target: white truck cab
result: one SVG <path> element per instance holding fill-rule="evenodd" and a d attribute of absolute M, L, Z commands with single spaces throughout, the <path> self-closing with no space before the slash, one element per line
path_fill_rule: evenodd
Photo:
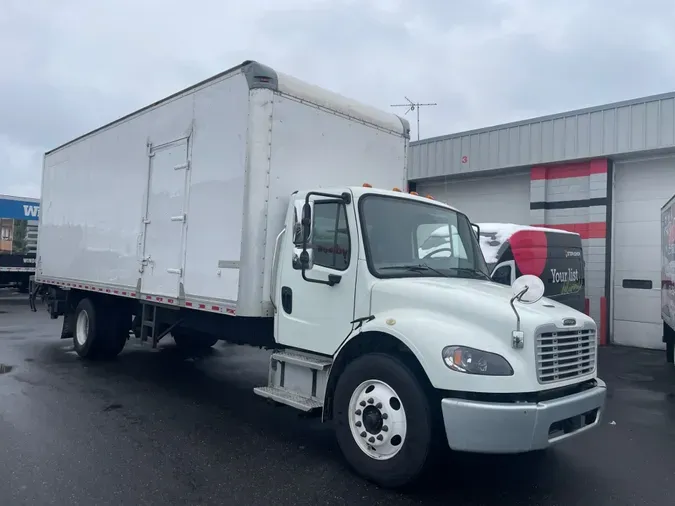
<path fill-rule="evenodd" d="M 543 282 L 534 276 L 522 276 L 511 288 L 492 282 L 472 224 L 464 214 L 443 203 L 398 191 L 386 191 L 367 187 L 337 188 L 295 193 L 289 206 L 284 229 L 276 241 L 273 295 L 276 341 L 290 350 L 299 350 L 295 360 L 282 359 L 285 368 L 277 367 L 273 354 L 269 386 L 257 389 L 256 393 L 302 409 L 302 403 L 323 407 L 325 419 L 335 420 L 339 443 L 349 462 L 364 475 L 388 486 L 409 482 L 423 468 L 434 447 L 434 423 L 438 420 L 451 449 L 474 452 L 511 453 L 539 450 L 598 425 L 605 398 L 605 384 L 597 376 L 597 334 L 595 322 L 583 313 L 543 297 Z M 421 245 L 441 225 L 448 225 L 460 243 L 452 249 L 461 255 L 424 255 Z M 292 366 L 302 362 L 313 363 L 307 380 L 303 381 Z"/>

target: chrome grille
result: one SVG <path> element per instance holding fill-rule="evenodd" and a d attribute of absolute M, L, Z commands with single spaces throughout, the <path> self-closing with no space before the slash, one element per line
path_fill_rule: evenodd
<path fill-rule="evenodd" d="M 536 352 L 537 375 L 539 383 L 549 383 L 566 380 L 591 373 L 595 370 L 597 342 L 596 331 L 592 329 L 544 332 L 539 333 L 536 340 Z"/>

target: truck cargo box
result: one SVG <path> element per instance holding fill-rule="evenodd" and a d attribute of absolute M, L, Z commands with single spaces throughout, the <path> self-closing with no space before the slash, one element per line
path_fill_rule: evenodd
<path fill-rule="evenodd" d="M 407 124 L 394 114 L 388 114 L 300 81 L 252 60 L 142 109 L 46 153 L 44 160 L 36 281 L 80 288 L 214 312 L 250 316 L 271 316 L 270 275 L 276 237 L 283 224 L 290 194 L 301 187 L 372 184 L 380 188 L 404 187 L 406 178 L 406 160 L 409 132 Z"/>

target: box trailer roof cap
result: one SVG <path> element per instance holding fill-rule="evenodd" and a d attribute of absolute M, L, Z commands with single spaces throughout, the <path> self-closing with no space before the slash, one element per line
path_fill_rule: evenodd
<path fill-rule="evenodd" d="M 385 112 L 373 107 L 343 96 L 337 93 L 303 81 L 287 74 L 276 71 L 270 67 L 252 60 L 246 60 L 240 64 L 217 74 L 139 109 L 69 141 L 46 152 L 46 156 L 62 148 L 142 113 L 155 107 L 199 88 L 205 87 L 231 74 L 240 72 L 245 76 L 250 89 L 269 89 L 304 102 L 312 104 L 320 108 L 335 112 L 354 120 L 359 121 L 396 134 L 410 138 L 410 126 L 407 120 L 395 114 Z"/>
<path fill-rule="evenodd" d="M 407 120 L 395 114 L 386 112 L 371 106 L 349 98 L 337 93 L 306 82 L 287 74 L 280 72 L 276 72 L 255 62 L 251 62 L 245 73 L 256 75 L 255 70 L 259 68 L 267 69 L 276 76 L 276 91 L 288 96 L 313 104 L 319 107 L 337 112 L 351 119 L 363 122 L 409 138 L 410 134 L 410 126 Z M 273 87 L 271 86 L 259 86 L 249 78 L 249 87 Z"/>

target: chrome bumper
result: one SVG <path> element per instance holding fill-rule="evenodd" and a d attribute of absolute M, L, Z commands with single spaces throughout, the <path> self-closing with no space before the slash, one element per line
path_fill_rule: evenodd
<path fill-rule="evenodd" d="M 446 398 L 442 400 L 442 410 L 448 444 L 452 450 L 485 453 L 520 453 L 544 448 L 597 426 L 600 422 L 606 395 L 606 385 L 601 379 L 596 379 L 597 385 L 591 389 L 561 398 L 535 403 L 493 403 Z"/>

